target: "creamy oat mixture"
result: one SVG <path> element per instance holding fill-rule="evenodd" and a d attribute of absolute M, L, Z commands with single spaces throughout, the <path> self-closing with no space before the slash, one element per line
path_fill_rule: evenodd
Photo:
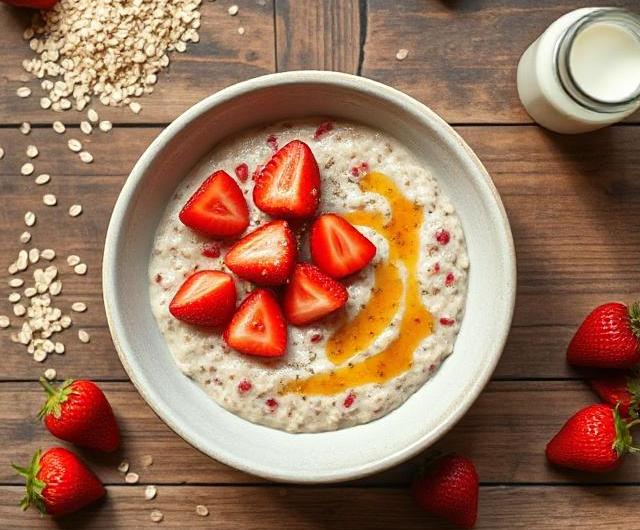
<path fill-rule="evenodd" d="M 313 136 L 322 119 L 283 123 L 244 133 L 219 145 L 185 178 L 167 207 L 157 232 L 149 268 L 151 306 L 160 329 L 180 369 L 199 384 L 220 405 L 249 421 L 292 432 L 313 432 L 333 430 L 368 422 L 386 414 L 399 406 L 426 381 L 452 351 L 464 310 L 469 262 L 461 226 L 454 209 L 433 178 L 397 140 L 373 129 L 350 123 L 336 123 L 317 140 Z M 212 241 L 193 232 L 179 221 L 178 214 L 188 198 L 213 171 L 223 169 L 233 176 L 238 165 L 245 162 L 249 168 L 249 179 L 239 183 L 245 194 L 251 215 L 250 232 L 270 218 L 255 207 L 251 198 L 253 170 L 269 161 L 277 145 L 281 147 L 293 139 L 300 139 L 310 146 L 318 162 L 322 179 L 322 199 L 318 213 L 334 212 L 341 214 L 362 210 L 391 215 L 389 200 L 375 193 L 363 192 L 358 183 L 367 171 L 383 173 L 391 178 L 403 195 L 424 211 L 422 225 L 419 229 L 420 252 L 416 274 L 422 302 L 433 316 L 433 333 L 422 340 L 414 352 L 411 369 L 383 383 L 370 383 L 350 388 L 333 395 L 308 395 L 281 392 L 285 383 L 337 369 L 324 353 L 327 340 L 344 322 L 352 319 L 372 296 L 376 268 L 389 259 L 389 242 L 370 227 L 357 226 L 378 248 L 377 255 L 370 265 L 346 281 L 350 299 L 342 311 L 304 327 L 289 326 L 288 349 L 284 357 L 268 360 L 237 353 L 226 345 L 219 330 L 200 329 L 177 320 L 169 312 L 169 303 L 184 280 L 196 270 L 211 269 L 227 271 L 223 259 L 229 244 Z M 344 363 L 358 363 L 375 355 L 397 338 L 405 307 L 400 307 L 388 328 L 376 337 L 369 347 Z M 236 278 L 239 302 L 253 287 L 249 282 Z M 220 248 L 220 257 L 203 256 L 203 249 L 212 245 Z M 302 236 L 301 259 L 308 260 L 308 242 Z M 407 271 L 400 266 L 401 277 L 406 281 Z M 444 230 L 449 236 L 444 244 L 441 236 Z"/>

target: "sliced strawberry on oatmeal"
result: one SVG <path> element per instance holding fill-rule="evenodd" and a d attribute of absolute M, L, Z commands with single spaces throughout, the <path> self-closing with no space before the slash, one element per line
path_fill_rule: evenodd
<path fill-rule="evenodd" d="M 296 218 L 304 218 L 313 216 L 317 209 L 320 198 L 320 175 L 317 162 L 309 146 L 298 140 L 293 140 L 276 152 L 257 177 L 253 193 L 253 198 L 256 206 L 266 213 L 275 217 Z"/>
<path fill-rule="evenodd" d="M 226 343 L 232 348 L 244 354 L 266 357 L 273 357 L 285 355 L 287 341 L 287 326 L 277 301 L 272 292 L 266 289 L 261 288 L 252 292 L 242 303 L 224 332 L 223 337 Z"/>
<path fill-rule="evenodd" d="M 322 271 L 334 278 L 339 279 L 354 273 L 366 267 L 376 255 L 376 246 L 344 218 L 334 214 L 326 214 L 319 217 L 312 225 L 310 239 L 310 248 L 313 261 Z"/>
<path fill-rule="evenodd" d="M 223 272 L 210 270 L 203 270 L 193 274 L 184 282 L 169 305 L 169 310 L 175 318 L 191 324 L 206 326 L 220 326 L 227 323 L 234 312 L 236 301 L 236 292 L 234 280 L 229 274 Z"/>
<path fill-rule="evenodd" d="M 240 235 L 247 227 L 249 223 L 249 213 L 246 201 L 238 185 L 232 177 L 224 171 L 220 170 L 210 175 L 188 201 L 178 216 L 184 225 L 213 237 L 226 237 Z"/>
<path fill-rule="evenodd" d="M 283 310 L 288 321 L 296 325 L 304 325 L 319 319 L 341 308 L 348 301 L 348 293 L 345 287 L 324 273 L 316 266 L 306 263 L 301 263 L 296 265 L 294 273 L 283 294 Z"/>
<path fill-rule="evenodd" d="M 230 249 L 225 257 L 225 264 L 236 274 L 242 278 L 261 285 L 279 285 L 285 282 L 291 274 L 295 265 L 297 253 L 295 236 L 286 221 L 273 221 L 262 226 L 244 237 L 234 245 Z"/>

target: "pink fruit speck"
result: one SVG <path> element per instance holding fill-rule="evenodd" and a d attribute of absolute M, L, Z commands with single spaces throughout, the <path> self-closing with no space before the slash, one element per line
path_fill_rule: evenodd
<path fill-rule="evenodd" d="M 245 393 L 250 391 L 252 387 L 252 384 L 246 379 L 245 379 L 239 383 L 238 387 L 238 391 L 241 393 Z"/>
<path fill-rule="evenodd" d="M 351 172 L 352 176 L 357 177 L 363 174 L 365 174 L 369 172 L 369 166 L 367 162 L 362 162 L 362 163 L 353 167 L 352 166 Z"/>
<path fill-rule="evenodd" d="M 270 135 L 267 139 L 267 145 L 273 149 L 274 151 L 278 151 L 278 140 L 276 136 L 274 135 Z"/>
<path fill-rule="evenodd" d="M 355 394 L 351 392 L 346 396 L 346 397 L 343 403 L 344 408 L 350 408 L 353 404 L 356 398 Z"/>
<path fill-rule="evenodd" d="M 273 411 L 278 407 L 278 403 L 276 399 L 272 398 L 270 398 L 266 401 L 266 405 Z"/>
<path fill-rule="evenodd" d="M 445 281 L 445 286 L 447 287 L 452 287 L 455 281 L 455 277 L 454 274 L 450 272 L 450 273 L 447 274 Z"/>
<path fill-rule="evenodd" d="M 320 333 L 315 333 L 311 336 L 310 340 L 312 343 L 316 343 L 320 341 L 322 338 L 322 334 Z"/>
<path fill-rule="evenodd" d="M 440 324 L 444 326 L 452 326 L 455 324 L 455 320 L 450 318 L 442 317 L 444 318 L 440 318 Z"/>
<path fill-rule="evenodd" d="M 433 273 L 436 274 L 440 271 L 440 266 L 439 262 L 436 262 L 433 267 Z"/>
<path fill-rule="evenodd" d="M 436 239 L 441 245 L 445 245 L 449 243 L 450 239 L 450 233 L 446 230 L 442 229 L 438 229 L 436 232 Z"/>
<path fill-rule="evenodd" d="M 205 244 L 202 251 L 202 255 L 206 257 L 213 258 L 218 258 L 221 253 L 219 244 L 214 243 Z"/>
<path fill-rule="evenodd" d="M 259 165 L 261 164 L 257 165 L 252 175 L 252 180 L 254 181 L 259 177 L 261 173 L 264 168 L 264 165 Z"/>
<path fill-rule="evenodd" d="M 334 126 L 333 123 L 329 121 L 325 121 L 320 124 L 317 128 L 314 135 L 314 140 L 318 140 L 328 132 L 332 130 Z"/>
<path fill-rule="evenodd" d="M 245 182 L 246 181 L 248 177 L 249 171 L 248 165 L 245 163 L 240 163 L 235 169 L 235 173 L 237 177 L 241 182 Z"/>

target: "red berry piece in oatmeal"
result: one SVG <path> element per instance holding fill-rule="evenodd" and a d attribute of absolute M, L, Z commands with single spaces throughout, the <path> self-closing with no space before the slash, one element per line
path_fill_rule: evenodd
<path fill-rule="evenodd" d="M 277 400 L 273 398 L 270 398 L 266 400 L 266 404 L 271 410 L 271 412 L 274 412 L 277 408 L 279 405 L 279 404 Z"/>
<path fill-rule="evenodd" d="M 221 253 L 220 245 L 216 243 L 208 243 L 203 246 L 202 255 L 206 257 L 212 258 L 216 258 L 220 257 Z"/>
<path fill-rule="evenodd" d="M 455 320 L 451 318 L 446 317 L 442 317 L 439 321 L 441 325 L 446 326 L 452 326 L 455 324 Z"/>
<path fill-rule="evenodd" d="M 337 279 L 345 277 L 359 271 L 368 265 L 374 257 L 377 250 L 374 244 L 344 218 L 334 214 L 326 214 L 319 217 L 312 225 L 310 239 L 310 250 L 313 261 L 321 270 L 332 277 Z"/>
<path fill-rule="evenodd" d="M 287 326 L 276 298 L 271 291 L 261 288 L 252 292 L 242 303 L 224 332 L 223 338 L 230 347 L 244 354 L 266 357 L 274 357 L 284 355 L 287 343 Z"/>
<path fill-rule="evenodd" d="M 203 270 L 192 275 L 184 282 L 170 303 L 169 310 L 174 317 L 187 323 L 204 326 L 220 326 L 229 321 L 235 308 L 236 300 L 236 292 L 234 280 L 229 274 L 223 272 L 210 270 Z"/>
<path fill-rule="evenodd" d="M 454 285 L 455 281 L 455 277 L 453 273 L 449 272 L 446 276 L 445 281 L 445 285 L 446 287 L 450 287 Z"/>
<path fill-rule="evenodd" d="M 445 245 L 449 243 L 451 237 L 449 232 L 447 230 L 443 229 L 438 229 L 435 236 L 438 243 L 442 245 Z"/>
<path fill-rule="evenodd" d="M 282 303 L 286 319 L 296 325 L 305 325 L 326 316 L 344 306 L 348 299 L 348 293 L 345 287 L 324 273 L 316 266 L 306 263 L 298 263 L 292 277 L 284 292 Z"/>
<path fill-rule="evenodd" d="M 317 343 L 321 341 L 323 337 L 322 333 L 316 332 L 311 335 L 310 340 L 313 343 Z"/>
<path fill-rule="evenodd" d="M 351 172 L 352 176 L 357 177 L 364 175 L 368 173 L 370 168 L 367 162 L 363 162 L 351 168 Z"/>
<path fill-rule="evenodd" d="M 248 392 L 251 390 L 252 386 L 251 382 L 246 379 L 243 379 L 238 385 L 238 389 L 239 393 L 243 394 Z"/>
<path fill-rule="evenodd" d="M 252 175 L 252 180 L 255 181 L 256 181 L 265 166 L 261 164 L 258 164 L 255 169 Z"/>
<path fill-rule="evenodd" d="M 225 257 L 225 264 L 236 274 L 242 278 L 261 285 L 279 285 L 285 282 L 291 274 L 295 265 L 297 255 L 296 240 L 292 231 L 286 221 L 274 221 L 264 225 L 246 236 L 232 246 Z"/>
<path fill-rule="evenodd" d="M 245 163 L 240 163 L 235 169 L 235 173 L 237 177 L 241 182 L 245 182 L 248 179 L 249 171 L 248 165 Z"/>
<path fill-rule="evenodd" d="M 275 217 L 296 218 L 303 218 L 312 217 L 316 212 L 320 199 L 320 174 L 316 159 L 308 145 L 298 140 L 294 140 L 278 150 L 257 177 L 253 193 L 253 197 L 255 205 L 266 213 Z"/>
<path fill-rule="evenodd" d="M 181 211 L 179 217 L 184 225 L 213 237 L 225 237 L 239 235 L 246 229 L 249 223 L 249 214 L 246 201 L 238 185 L 233 178 L 224 171 L 217 171 L 210 175 L 191 197 Z"/>
<path fill-rule="evenodd" d="M 334 126 L 333 122 L 329 121 L 325 121 L 320 124 L 317 128 L 314 134 L 314 140 L 318 140 L 320 139 L 334 128 Z"/>
<path fill-rule="evenodd" d="M 275 151 L 279 150 L 278 149 L 278 140 L 276 136 L 274 135 L 270 135 L 267 139 L 266 143 L 269 147 Z"/>
<path fill-rule="evenodd" d="M 352 406 L 355 401 L 356 397 L 354 393 L 350 392 L 346 397 L 343 403 L 343 406 L 348 409 Z"/>

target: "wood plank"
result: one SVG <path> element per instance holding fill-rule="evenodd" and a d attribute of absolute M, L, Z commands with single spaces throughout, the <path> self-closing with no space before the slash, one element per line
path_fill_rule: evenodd
<path fill-rule="evenodd" d="M 231 18 L 226 11 L 230 4 L 226 2 L 201 2 L 202 25 L 199 31 L 201 39 L 198 44 L 190 44 L 185 54 L 172 54 L 170 68 L 160 73 L 154 93 L 140 100 L 143 107 L 142 113 L 136 116 L 127 109 L 106 108 L 96 101 L 96 108 L 102 116 L 115 122 L 156 123 L 170 122 L 190 106 L 207 96 L 231 84 L 275 71 L 273 5 L 271 1 L 262 4 L 253 0 L 237 0 L 240 10 L 237 16 Z M 76 112 L 58 113 L 39 109 L 39 98 L 43 95 L 38 82 L 22 69 L 22 60 L 33 55 L 22 35 L 29 16 L 27 11 L 1 5 L 0 10 L 0 42 L 3 50 L 0 56 L 0 93 L 5 94 L 0 103 L 0 123 L 19 123 L 23 120 L 50 124 L 55 119 L 76 123 L 84 119 L 83 114 Z M 31 98 L 22 99 L 15 96 L 16 89 L 23 84 L 32 88 L 33 94 Z M 237 31 L 241 25 L 247 32 L 241 36 Z"/>
<path fill-rule="evenodd" d="M 564 362 L 564 350 L 580 320 L 597 304 L 613 298 L 629 301 L 640 298 L 640 216 L 640 155 L 636 148 L 640 139 L 640 126 L 619 126 L 578 138 L 554 136 L 532 126 L 500 127 L 462 127 L 457 129 L 481 157 L 494 179 L 507 208 L 515 237 L 519 271 L 518 298 L 514 326 L 503 358 L 496 373 L 497 378 L 581 377 Z M 75 367 L 77 374 L 98 379 L 122 379 L 124 375 L 110 342 L 101 306 L 100 267 L 102 247 L 110 213 L 122 183 L 141 152 L 159 132 L 158 128 L 115 128 L 110 134 L 90 137 L 95 163 L 84 165 L 66 147 L 66 138 L 76 133 L 59 137 L 49 129 L 36 130 L 27 138 L 12 130 L 0 130 L 0 143 L 8 153 L 0 163 L 0 181 L 4 200 L 0 220 L 7 236 L 0 240 L 0 266 L 5 267 L 15 259 L 18 250 L 17 237 L 25 229 L 21 218 L 28 207 L 38 214 L 40 220 L 33 230 L 33 247 L 51 246 L 63 256 L 76 251 L 90 264 L 87 277 L 70 276 L 61 299 L 70 304 L 77 296 L 88 302 L 91 310 L 79 321 L 94 330 L 96 340 L 91 342 L 91 355 L 57 357 L 46 364 L 65 370 Z M 5 364 L 0 371 L 0 379 L 34 379 L 42 371 L 19 346 L 10 343 L 8 332 L 0 333 L 0 347 L 5 353 Z M 26 157 L 22 154 L 28 142 L 36 143 L 43 153 L 36 161 L 37 170 L 52 174 L 52 182 L 42 188 L 29 183 L 32 178 L 16 176 Z M 85 213 L 75 220 L 66 216 L 66 208 L 75 201 L 85 205 Z M 46 208 L 40 201 L 46 189 L 57 194 L 61 206 Z M 0 300 L 0 314 L 10 311 L 6 284 Z"/>
<path fill-rule="evenodd" d="M 277 59 L 277 70 L 281 71 L 311 69 L 339 71 L 354 74 L 358 73 L 360 59 L 360 17 L 359 0 L 318 0 L 310 2 L 302 2 L 298 0 L 275 0 Z"/>
<path fill-rule="evenodd" d="M 362 74 L 395 87 L 417 98 L 431 107 L 448 121 L 458 123 L 502 123 L 531 121 L 518 100 L 516 88 L 516 71 L 519 57 L 526 49 L 552 22 L 563 14 L 578 7 L 601 6 L 599 0 L 537 0 L 470 0 L 460 1 L 426 0 L 409 0 L 401 2 L 390 2 L 386 0 L 368 0 L 367 34 Z M 614 0 L 606 4 L 635 10 L 638 4 L 633 0 Z M 401 63 L 394 56 L 401 47 L 409 50 L 409 56 Z"/>
<path fill-rule="evenodd" d="M 422 512 L 405 489 L 329 488 L 161 487 L 155 501 L 144 501 L 142 487 L 138 486 L 109 487 L 107 497 L 82 511 L 57 521 L 48 518 L 42 519 L 32 510 L 23 515 L 16 506 L 22 496 L 22 487 L 0 487 L 0 518 L 12 529 L 56 528 L 102 530 L 158 528 L 157 524 L 150 521 L 149 514 L 155 508 L 165 515 L 161 528 L 248 530 L 275 528 L 310 530 L 331 528 L 385 530 L 392 528 L 399 530 L 411 529 L 450 530 L 454 527 Z M 481 487 L 477 530 L 556 530 L 563 527 L 579 530 L 609 530 L 613 528 L 630 528 L 640 487 L 527 487 Z M 208 506 L 211 515 L 205 518 L 196 515 L 195 508 L 199 503 Z"/>
<path fill-rule="evenodd" d="M 622 468 L 611 474 L 593 475 L 555 468 L 546 463 L 544 452 L 546 444 L 573 413 L 598 399 L 583 382 L 492 382 L 465 417 L 437 446 L 448 451 L 457 451 L 475 460 L 482 481 L 488 483 L 637 483 L 640 470 L 640 458 L 629 457 Z M 116 455 L 98 456 L 82 452 L 104 482 L 111 484 L 122 484 L 122 478 L 116 470 L 118 463 L 125 457 L 132 463 L 132 469 L 140 474 L 142 483 L 170 484 L 195 483 L 256 483 L 262 480 L 229 468 L 203 455 L 183 441 L 158 419 L 146 405 L 130 383 L 101 383 L 114 409 L 123 432 L 124 446 Z M 35 450 L 59 444 L 35 418 L 42 403 L 44 394 L 38 383 L 0 383 L 0 408 L 5 412 L 0 427 L 0 461 L 26 462 Z M 391 470 L 363 480 L 359 484 L 374 485 L 407 484 L 419 464 L 421 457 Z M 8 466 L 0 466 L 0 483 L 17 484 L 21 481 Z M 141 465 L 142 457 L 148 454 L 153 455 L 154 465 L 147 469 Z M 65 371 L 60 373 L 61 378 L 82 374 Z"/>

